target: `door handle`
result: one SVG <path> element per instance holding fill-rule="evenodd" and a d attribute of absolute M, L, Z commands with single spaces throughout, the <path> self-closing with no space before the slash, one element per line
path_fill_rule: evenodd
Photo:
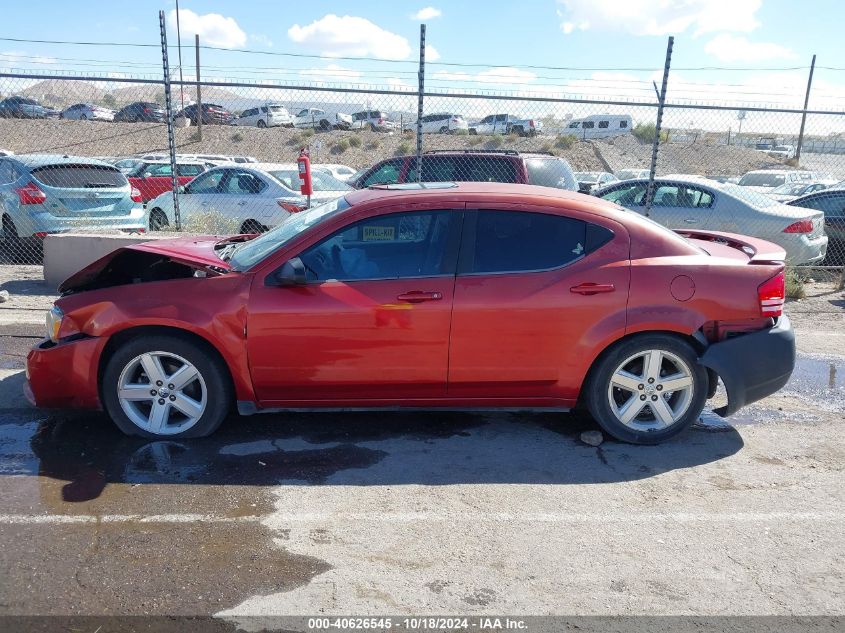
<path fill-rule="evenodd" d="M 698 219 L 692 218 L 688 218 L 684 220 L 684 222 L 690 224 L 694 224 L 698 223 Z"/>
<path fill-rule="evenodd" d="M 591 282 L 586 282 L 570 288 L 570 292 L 589 296 L 601 293 L 606 293 L 615 291 L 615 286 L 612 284 L 599 284 Z"/>
<path fill-rule="evenodd" d="M 247 204 L 246 201 L 240 201 L 236 204 L 238 204 L 238 206 L 245 206 Z"/>
<path fill-rule="evenodd" d="M 208 201 L 204 201 L 200 203 L 202 204 L 200 205 L 204 206 L 208 206 L 210 203 Z"/>
<path fill-rule="evenodd" d="M 410 292 L 403 293 L 397 296 L 397 300 L 409 303 L 419 303 L 427 301 L 435 301 L 440 300 L 444 297 L 441 292 L 415 291 L 408 291 Z"/>

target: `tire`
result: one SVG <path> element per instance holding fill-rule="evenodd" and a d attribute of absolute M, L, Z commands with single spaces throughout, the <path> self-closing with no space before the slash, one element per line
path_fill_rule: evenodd
<path fill-rule="evenodd" d="M 469 134 L 470 135 L 477 135 L 477 130 L 474 128 L 470 128 L 468 132 Z"/>
<path fill-rule="evenodd" d="M 527 136 L 522 126 L 516 126 L 512 128 L 511 127 L 510 133 L 515 133 L 519 136 L 522 137 Z"/>
<path fill-rule="evenodd" d="M 369 126 L 370 131 L 373 132 L 377 132 L 377 128 L 376 128 L 375 124 L 370 123 Z"/>
<path fill-rule="evenodd" d="M 135 115 L 129 119 L 128 118 L 128 122 L 134 123 L 138 123 L 140 121 L 140 117 L 137 115 Z"/>
<path fill-rule="evenodd" d="M 242 224 L 240 232 L 241 234 L 262 233 L 267 230 L 261 223 L 253 219 L 249 219 Z"/>
<path fill-rule="evenodd" d="M 80 115 L 80 120 L 84 121 L 87 120 L 87 115 L 83 114 Z"/>
<path fill-rule="evenodd" d="M 616 439 L 633 444 L 658 444 L 680 433 L 699 418 L 708 394 L 709 381 L 706 369 L 698 363 L 698 355 L 692 346 L 680 338 L 663 334 L 642 334 L 619 343 L 603 353 L 591 369 L 585 389 L 585 399 L 588 410 L 602 428 Z M 672 391 L 664 388 L 670 376 L 678 376 L 671 382 L 679 388 Z M 659 416 L 652 408 L 651 402 L 662 403 Z"/>
<path fill-rule="evenodd" d="M 150 231 L 164 231 L 169 225 L 169 221 L 165 213 L 159 208 L 154 208 L 149 215 L 148 226 Z"/>
<path fill-rule="evenodd" d="M 449 129 L 448 126 L 444 126 L 440 128 L 439 132 L 442 134 L 447 134 L 449 133 Z"/>
<path fill-rule="evenodd" d="M 134 337 L 122 345 L 109 359 L 101 380 L 101 394 L 105 409 L 120 430 L 127 434 L 156 439 L 171 439 L 205 437 L 215 431 L 229 412 L 233 399 L 233 391 L 227 369 L 222 361 L 198 344 L 177 335 L 160 335 Z M 188 371 L 193 377 L 179 388 L 178 371 Z M 144 368 L 153 368 L 159 376 L 153 374 L 151 379 Z M 121 385 L 127 397 L 121 398 L 118 393 Z M 189 411 L 193 416 L 186 414 L 183 410 Z"/>
<path fill-rule="evenodd" d="M 0 242 L 0 261 L 4 261 L 13 264 L 17 264 L 26 263 L 27 259 L 25 244 L 19 237 L 15 224 L 8 216 L 4 215 L 0 227 L 2 227 L 2 239 Z"/>
<path fill-rule="evenodd" d="M 256 124 L 258 128 L 266 128 L 267 126 L 266 122 L 262 119 L 259 119 Z"/>
<path fill-rule="evenodd" d="M 329 121 L 324 119 L 319 122 L 319 129 L 322 131 L 329 131 L 333 129 L 332 125 Z"/>

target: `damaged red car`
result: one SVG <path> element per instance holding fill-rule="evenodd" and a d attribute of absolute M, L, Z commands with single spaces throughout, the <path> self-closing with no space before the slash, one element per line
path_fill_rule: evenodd
<path fill-rule="evenodd" d="M 724 416 L 783 387 L 795 364 L 794 335 L 784 309 L 784 251 L 778 246 L 750 237 L 701 231 L 671 231 L 637 214 L 600 199 L 550 188 L 496 183 L 377 185 L 300 213 L 264 235 L 158 240 L 118 249 L 65 281 L 47 322 L 48 337 L 29 353 L 27 395 L 37 406 L 104 409 L 124 432 L 154 438 L 200 437 L 212 433 L 234 409 L 244 415 L 276 410 L 380 408 L 568 410 L 583 404 L 610 435 L 627 442 L 654 444 L 676 435 L 697 419 L 721 378 L 728 401 L 716 411 Z"/>

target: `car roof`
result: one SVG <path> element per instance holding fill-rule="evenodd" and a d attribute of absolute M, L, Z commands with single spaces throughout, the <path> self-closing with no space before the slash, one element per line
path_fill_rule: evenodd
<path fill-rule="evenodd" d="M 297 170 L 299 166 L 295 163 L 264 163 L 258 162 L 256 163 L 245 163 L 239 164 L 241 168 L 254 169 L 261 171 L 282 170 Z"/>
<path fill-rule="evenodd" d="M 25 154 L 11 156 L 6 158 L 12 159 L 32 169 L 46 165 L 79 164 L 88 164 L 107 167 L 114 168 L 114 165 L 101 160 L 89 157 L 54 154 Z"/>

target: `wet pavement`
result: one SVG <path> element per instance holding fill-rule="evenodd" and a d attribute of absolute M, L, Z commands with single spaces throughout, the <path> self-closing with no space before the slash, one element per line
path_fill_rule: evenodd
<path fill-rule="evenodd" d="M 594 449 L 578 442 L 578 434 L 594 424 L 583 417 L 558 415 L 423 413 L 290 414 L 228 419 L 216 435 L 201 440 L 152 442 L 123 435 L 101 414 L 31 410 L 20 396 L 22 359 L 31 342 L 22 332 L 0 332 L 0 614 L 219 614 L 234 623 L 245 614 L 306 613 L 464 612 L 605 613 L 619 609 L 660 614 L 712 608 L 721 613 L 841 613 L 843 554 L 842 424 L 845 413 L 845 363 L 842 356 L 802 355 L 790 384 L 779 394 L 745 409 L 727 423 L 711 413 L 684 435 L 659 447 L 636 447 L 609 441 Z"/>

